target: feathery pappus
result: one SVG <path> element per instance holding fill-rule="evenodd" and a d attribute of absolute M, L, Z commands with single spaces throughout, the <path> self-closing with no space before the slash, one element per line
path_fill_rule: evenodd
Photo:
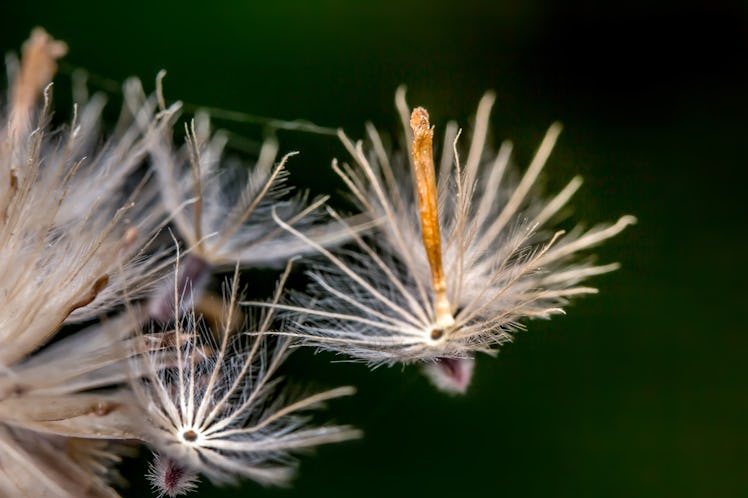
<path fill-rule="evenodd" d="M 4 299 L 0 306 L 0 496 L 67 498 L 120 496 L 113 486 L 122 483 L 115 465 L 139 444 L 147 444 L 160 454 L 150 476 L 160 492 L 173 496 L 194 489 L 199 472 L 220 483 L 242 475 L 266 484 L 285 482 L 293 466 L 289 451 L 358 436 L 357 431 L 346 427 L 305 428 L 301 412 L 330 398 L 352 393 L 347 387 L 284 403 L 284 394 L 273 375 L 286 354 L 289 342 L 270 340 L 264 334 L 273 313 L 266 315 L 258 329 L 211 341 L 191 307 L 179 306 L 188 288 L 180 283 L 179 270 L 174 273 L 171 316 L 155 316 L 151 304 L 162 295 L 160 283 L 179 260 L 179 252 L 156 247 L 157 235 L 175 215 L 146 164 L 153 158 L 154 142 L 165 136 L 179 106 L 165 107 L 160 92 L 147 97 L 135 79 L 125 84 L 123 112 L 112 134 L 104 141 L 100 129 L 104 97 L 95 95 L 76 106 L 71 124 L 58 130 L 51 127 L 51 85 L 58 59 L 68 51 L 66 45 L 37 28 L 23 47 L 21 61 L 7 60 L 10 84 L 8 103 L 0 115 L 0 287 Z M 143 332 L 152 321 L 159 322 L 156 332 Z M 168 433 L 174 426 L 185 430 Z M 237 296 L 232 291 L 231 310 Z"/>
<path fill-rule="evenodd" d="M 76 107 L 70 126 L 57 130 L 51 129 L 51 83 L 57 59 L 66 53 L 66 45 L 37 28 L 23 47 L 21 60 L 7 59 L 10 84 L 7 108 L 3 109 L 0 125 L 0 288 L 3 297 L 0 314 L 0 496 L 67 497 L 118 496 L 110 485 L 116 473 L 114 466 L 127 447 L 117 442 L 133 438 L 133 395 L 126 385 L 128 356 L 152 347 L 147 338 L 132 338 L 130 328 L 117 319 L 96 324 L 55 341 L 61 327 L 94 319 L 129 300 L 148 294 L 168 266 L 169 254 L 148 249 L 153 235 L 164 223 L 163 211 L 158 206 L 155 189 L 146 180 L 130 182 L 147 155 L 147 136 L 161 125 L 152 115 L 154 100 L 142 102 L 134 109 L 124 108 L 117 129 L 103 144 L 99 130 L 104 99 L 98 95 Z M 135 124 L 142 117 L 149 125 Z"/>
<path fill-rule="evenodd" d="M 552 221 L 582 183 L 576 176 L 555 197 L 543 198 L 533 189 L 562 128 L 552 124 L 525 173 L 516 182 L 510 173 L 511 145 L 506 141 L 497 152 L 486 147 L 489 117 L 494 98 L 490 93 L 480 101 L 465 160 L 459 142 L 460 131 L 453 122 L 446 127 L 438 171 L 434 159 L 433 129 L 424 108 L 408 109 L 403 89 L 398 89 L 396 101 L 406 134 L 407 160 L 388 154 L 375 127 L 367 126 L 368 143 L 351 141 L 341 130 L 340 138 L 353 159 L 352 164 L 333 162 L 333 168 L 348 186 L 357 205 L 379 223 L 370 236 L 348 231 L 356 246 L 347 251 L 331 252 L 278 218 L 277 223 L 324 255 L 308 272 L 312 282 L 306 294 L 296 296 L 291 304 L 274 305 L 297 317 L 292 335 L 315 347 L 342 353 L 373 365 L 422 362 L 426 373 L 439 388 L 452 393 L 464 393 L 470 381 L 476 352 L 495 353 L 493 347 L 507 342 L 527 318 L 546 318 L 559 313 L 571 297 L 597 292 L 582 283 L 586 278 L 618 269 L 618 264 L 598 265 L 578 254 L 616 235 L 636 221 L 632 216 L 622 216 L 618 221 L 589 229 L 575 228 L 568 234 L 550 229 Z M 345 227 L 346 222 L 331 211 Z"/>
<path fill-rule="evenodd" d="M 330 399 L 353 394 L 353 387 L 343 387 L 303 397 L 289 397 L 280 389 L 277 371 L 289 352 L 290 338 L 272 337 L 268 332 L 275 315 L 274 309 L 267 311 L 255 321 L 236 329 L 238 270 L 237 266 L 221 326 L 216 339 L 201 319 L 190 312 L 175 321 L 173 332 L 177 350 L 166 356 L 159 350 L 137 358 L 135 392 L 145 415 L 148 430 L 144 436 L 157 453 L 149 477 L 154 487 L 161 495 L 176 496 L 193 489 L 199 474 L 203 474 L 216 484 L 231 483 L 241 476 L 266 485 L 284 485 L 291 478 L 295 465 L 289 453 L 314 446 L 360 437 L 360 432 L 348 426 L 307 427 L 308 418 L 304 413 Z M 274 302 L 278 302 L 290 265 L 279 282 Z M 181 297 L 176 276 L 173 291 L 177 311 Z"/>
<path fill-rule="evenodd" d="M 161 136 L 152 136 L 150 152 L 164 205 L 180 238 L 185 241 L 188 252 L 181 277 L 183 289 L 190 289 L 188 296 L 198 300 L 211 271 L 230 269 L 238 260 L 242 267 L 265 267 L 282 266 L 291 258 L 314 251 L 309 246 L 282 229 L 273 221 L 272 212 L 306 236 L 323 246 L 330 246 L 348 239 L 347 231 L 337 224 L 323 219 L 324 211 L 320 209 L 328 197 L 321 197 L 308 202 L 306 194 L 291 195 L 293 188 L 288 185 L 287 161 L 297 153 L 288 153 L 278 161 L 278 142 L 272 137 L 264 141 L 256 163 L 250 166 L 225 157 L 226 135 L 211 132 L 209 117 L 203 112 L 185 126 L 186 142 L 182 148 L 174 147 L 170 126 Z M 169 317 L 173 311 L 171 301 L 154 296 L 151 311 L 158 317 Z M 179 103 L 162 112 L 173 122 L 178 116 Z M 167 288 L 161 297 L 167 298 L 173 294 Z"/>

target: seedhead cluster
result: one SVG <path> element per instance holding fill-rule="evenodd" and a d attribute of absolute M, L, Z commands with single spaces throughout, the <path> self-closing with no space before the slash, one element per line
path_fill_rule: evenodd
<path fill-rule="evenodd" d="M 494 152 L 486 146 L 492 95 L 482 99 L 466 151 L 455 123 L 446 125 L 438 167 L 434 157 L 434 129 L 424 108 L 409 109 L 402 89 L 395 98 L 405 127 L 404 154 L 389 152 L 378 132 L 369 125 L 366 144 L 338 134 L 352 161 L 333 164 L 362 213 L 347 217 L 324 205 L 328 199 L 292 194 L 285 168 L 293 153 L 280 157 L 276 140 L 266 140 L 253 166 L 224 159 L 225 136 L 212 132 L 206 115 L 197 115 L 185 128 L 185 144 L 179 148 L 172 140 L 181 105 L 166 105 L 158 75 L 156 93 L 149 96 L 135 79 L 124 84 L 124 107 L 114 132 L 101 139 L 102 95 L 77 101 L 69 125 L 51 129 L 52 78 L 68 47 L 37 28 L 23 47 L 21 59 L 8 58 L 9 92 L 0 120 L 0 431 L 0 496 L 117 497 L 117 463 L 141 445 L 155 454 L 148 478 L 160 496 L 177 496 L 196 489 L 201 476 L 220 486 L 244 477 L 266 485 L 285 485 L 294 473 L 294 451 L 361 436 L 351 426 L 312 426 L 307 411 L 329 400 L 354 393 L 350 387 L 294 396 L 277 372 L 292 347 L 307 345 L 341 353 L 372 365 L 419 362 L 438 388 L 454 393 L 467 390 L 477 352 L 492 353 L 530 318 L 547 318 L 560 312 L 571 297 L 597 291 L 582 283 L 589 277 L 617 269 L 615 264 L 599 265 L 577 255 L 617 234 L 635 220 L 630 216 L 587 230 L 555 231 L 552 224 L 582 182 L 576 177 L 556 195 L 544 197 L 535 186 L 561 128 L 553 124 L 524 174 L 514 181 L 509 143 Z M 240 269 L 259 266 L 285 268 L 273 297 L 267 302 L 241 300 Z M 305 256 L 311 284 L 306 292 L 284 292 L 292 261 Z M 235 269 L 220 299 L 208 290 L 210 277 Z"/>

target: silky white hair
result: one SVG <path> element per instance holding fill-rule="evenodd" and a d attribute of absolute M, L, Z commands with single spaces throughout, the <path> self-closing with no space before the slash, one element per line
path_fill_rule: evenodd
<path fill-rule="evenodd" d="M 319 251 L 325 257 L 314 261 L 308 274 L 313 282 L 305 295 L 296 294 L 294 302 L 275 306 L 295 317 L 295 330 L 289 334 L 319 348 L 342 353 L 375 365 L 444 359 L 471 359 L 476 352 L 492 353 L 492 347 L 507 342 L 527 318 L 546 318 L 561 312 L 571 297 L 597 292 L 582 282 L 589 277 L 618 269 L 618 264 L 598 265 L 578 254 L 614 236 L 636 220 L 626 215 L 613 224 L 602 224 L 588 230 L 577 228 L 568 233 L 551 229 L 553 220 L 582 183 L 576 176 L 553 198 L 540 196 L 535 186 L 562 127 L 552 124 L 525 173 L 517 180 L 511 173 L 511 145 L 507 141 L 495 152 L 486 146 L 490 110 L 495 98 L 489 93 L 480 102 L 464 163 L 460 151 L 458 127 L 453 123 L 446 125 L 439 168 L 433 191 L 438 213 L 430 212 L 441 235 L 438 259 L 442 260 L 448 306 L 446 323 L 437 313 L 432 263 L 424 250 L 423 215 L 418 215 L 422 184 L 414 184 L 412 145 L 413 134 L 408 125 L 410 113 L 401 88 L 396 99 L 404 126 L 409 160 L 388 154 L 375 127 L 367 126 L 368 142 L 353 142 L 341 131 L 340 139 L 352 157 L 352 164 L 333 162 L 333 166 L 350 190 L 359 207 L 380 223 L 370 236 L 361 236 L 349 231 L 355 245 L 337 253 L 324 248 L 279 218 L 279 225 Z M 420 109 L 423 133 L 432 133 L 426 112 Z M 344 227 L 346 222 L 332 212 Z"/>
<path fill-rule="evenodd" d="M 162 473 L 171 472 L 192 484 L 196 474 L 203 474 L 218 485 L 244 477 L 266 485 L 284 485 L 291 478 L 295 465 L 290 453 L 304 448 L 360 437 L 360 432 L 348 426 L 306 427 L 307 417 L 302 413 L 330 399 L 353 394 L 353 387 L 343 387 L 307 396 L 289 398 L 285 390 L 280 388 L 277 371 L 289 352 L 290 339 L 268 335 L 275 313 L 271 310 L 235 331 L 237 320 L 238 270 L 237 265 L 217 340 L 193 312 L 177 319 L 174 325 L 175 350 L 166 357 L 158 350 L 144 356 L 145 371 L 137 373 L 134 387 L 148 427 L 145 437 L 167 464 L 154 464 L 151 479 L 161 493 L 172 495 Z M 280 282 L 273 301 L 277 301 L 290 268 L 289 264 Z M 181 479 L 173 479 L 175 484 L 180 484 Z M 173 292 L 180 293 L 176 284 Z M 176 295 L 177 310 L 180 296 Z"/>

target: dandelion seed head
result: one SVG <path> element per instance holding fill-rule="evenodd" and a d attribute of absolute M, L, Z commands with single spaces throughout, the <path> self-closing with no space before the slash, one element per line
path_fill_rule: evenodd
<path fill-rule="evenodd" d="M 438 386 L 454 392 L 467 389 L 476 353 L 493 353 L 495 348 L 511 340 L 513 333 L 524 328 L 527 319 L 548 318 L 563 311 L 563 307 L 575 296 L 597 292 L 581 283 L 587 278 L 617 269 L 617 265 L 598 265 L 591 259 L 578 255 L 619 233 L 636 219 L 624 215 L 616 223 L 565 232 L 552 229 L 554 221 L 582 182 L 577 177 L 553 197 L 542 196 L 536 183 L 562 128 L 552 124 L 523 175 L 511 175 L 511 144 L 505 143 L 497 152 L 487 146 L 488 122 L 494 96 L 488 93 L 479 104 L 474 127 L 465 149 L 461 144 L 461 133 L 453 123 L 445 127 L 441 156 L 437 161 L 433 141 L 435 132 L 423 107 L 410 111 L 400 90 L 396 98 L 405 131 L 406 162 L 387 152 L 376 129 L 367 126 L 368 142 L 354 142 L 341 132 L 340 137 L 352 159 L 351 163 L 333 161 L 333 168 L 345 182 L 359 206 L 378 224 L 371 235 L 359 235 L 348 230 L 356 248 L 342 251 L 329 251 L 279 219 L 279 225 L 322 253 L 308 271 L 312 282 L 306 294 L 296 294 L 289 304 L 277 305 L 295 319 L 294 335 L 319 348 L 339 352 L 373 364 L 424 362 L 427 374 Z"/>
<path fill-rule="evenodd" d="M 149 353 L 145 358 L 147 374 L 139 377 L 133 386 L 140 404 L 146 411 L 148 433 L 144 436 L 158 452 L 179 467 L 203 475 L 217 484 L 231 483 L 242 476 L 263 484 L 284 485 L 292 477 L 295 465 L 290 453 L 304 448 L 357 437 L 358 431 L 345 426 L 307 427 L 307 417 L 302 413 L 328 399 L 351 394 L 351 388 L 340 388 L 300 398 L 287 399 L 275 374 L 288 353 L 290 340 L 270 337 L 267 333 L 274 312 L 262 315 L 255 324 L 236 329 L 237 277 L 236 273 L 220 330 L 212 333 L 203 320 L 191 313 L 176 321 L 174 332 L 181 346 L 168 355 Z M 275 298 L 279 299 L 281 284 Z M 289 266 L 283 278 L 288 276 Z"/>

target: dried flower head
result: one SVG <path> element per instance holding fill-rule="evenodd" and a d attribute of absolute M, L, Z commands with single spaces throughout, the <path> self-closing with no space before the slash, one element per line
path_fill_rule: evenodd
<path fill-rule="evenodd" d="M 176 321 L 174 331 L 177 347 L 175 353 L 166 356 L 159 350 L 146 355 L 144 373 L 139 362 L 134 387 L 147 419 L 145 426 L 149 428 L 145 436 L 159 455 L 151 470 L 151 480 L 161 493 L 173 497 L 191 488 L 198 474 L 203 474 L 216 484 L 232 482 L 239 477 L 250 478 L 262 484 L 284 485 L 291 476 L 294 465 L 289 453 L 303 448 L 360 437 L 358 431 L 346 426 L 305 427 L 308 418 L 301 413 L 329 399 L 352 394 L 353 388 L 343 387 L 289 401 L 280 388 L 276 373 L 288 352 L 289 340 L 266 335 L 275 313 L 265 313 L 254 327 L 245 328 L 241 333 L 234 331 L 238 274 L 235 274 L 217 343 L 200 319 L 191 313 Z M 174 288 L 176 307 L 181 299 L 179 287 L 175 282 Z M 288 272 L 287 268 L 275 297 L 276 303 Z"/>
<path fill-rule="evenodd" d="M 453 123 L 446 128 L 438 178 L 433 158 L 433 131 L 424 108 L 409 110 L 401 89 L 396 98 L 405 129 L 409 160 L 404 163 L 389 157 L 375 128 L 367 127 L 371 148 L 366 150 L 362 142 L 353 143 L 341 132 L 340 137 L 353 159 L 353 165 L 332 163 L 335 170 L 347 184 L 360 207 L 381 224 L 370 238 L 351 233 L 357 250 L 336 255 L 278 218 L 277 223 L 325 255 L 325 260 L 312 266 L 310 295 L 297 297 L 297 305 L 277 305 L 299 316 L 294 334 L 314 346 L 347 354 L 374 364 L 421 361 L 433 362 L 426 370 L 437 385 L 451 392 L 463 392 L 469 383 L 475 352 L 492 353 L 492 347 L 508 341 L 526 318 L 547 318 L 560 312 L 570 297 L 597 291 L 580 283 L 588 277 L 617 269 L 617 264 L 596 265 L 588 259 L 580 260 L 577 254 L 614 236 L 636 220 L 626 215 L 611 225 L 603 225 L 584 231 L 580 227 L 568 233 L 549 231 L 549 223 L 582 183 L 577 177 L 550 200 L 531 192 L 561 129 L 556 123 L 549 129 L 533 160 L 518 182 L 508 172 L 511 146 L 505 143 L 496 154 L 485 146 L 492 95 L 486 95 L 480 103 L 466 161 L 462 164 L 458 150 L 459 131 Z"/>
<path fill-rule="evenodd" d="M 104 99 L 96 97 L 78 107 L 68 129 L 50 130 L 51 79 L 56 67 L 56 59 L 66 53 L 65 45 L 38 28 L 24 46 L 20 64 L 11 59 L 9 108 L 3 110 L 0 126 L 0 286 L 3 299 L 0 309 L 0 485 L 2 496 L 69 497 L 94 496 L 117 496 L 110 486 L 112 464 L 118 460 L 122 447 L 114 442 L 134 437 L 131 392 L 121 384 L 127 380 L 126 366 L 130 355 L 154 347 L 148 337 L 130 338 L 132 328 L 118 320 L 98 324 L 51 343 L 61 326 L 94 318 L 153 287 L 166 263 L 161 253 L 146 253 L 149 242 L 165 219 L 155 202 L 156 191 L 145 180 L 131 185 L 129 179 L 145 159 L 148 133 L 155 133 L 161 123 L 154 117 L 155 99 L 147 99 L 123 111 L 119 127 L 102 146 L 98 128 Z"/>

